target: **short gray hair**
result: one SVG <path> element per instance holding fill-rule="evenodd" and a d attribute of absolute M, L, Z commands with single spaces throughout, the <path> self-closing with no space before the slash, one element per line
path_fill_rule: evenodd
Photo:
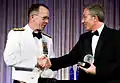
<path fill-rule="evenodd" d="M 95 15 L 98 17 L 99 21 L 104 22 L 104 8 L 102 4 L 93 4 L 95 5 L 90 5 L 85 8 L 89 9 L 90 12 L 92 16 L 96 16 Z"/>

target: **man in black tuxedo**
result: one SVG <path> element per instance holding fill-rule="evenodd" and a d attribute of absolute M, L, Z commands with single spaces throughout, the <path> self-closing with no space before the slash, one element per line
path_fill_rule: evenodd
<path fill-rule="evenodd" d="M 104 23 L 104 11 L 102 6 L 97 4 L 98 5 L 93 5 L 87 6 L 84 10 L 82 22 L 88 31 L 89 32 L 83 33 L 85 34 L 80 35 L 79 41 L 77 43 L 69 53 L 61 57 L 57 58 L 50 59 L 52 65 L 51 68 L 53 70 L 57 70 L 61 68 L 63 68 L 76 64 L 80 61 L 82 62 L 85 55 L 90 54 L 92 54 L 94 57 L 94 63 L 90 63 L 90 67 L 89 68 L 85 68 L 80 66 L 79 79 L 80 83 L 120 83 L 120 40 L 119 33 L 118 31 L 107 27 Z M 90 35 L 95 32 L 97 31 L 97 34 L 95 35 Z"/>

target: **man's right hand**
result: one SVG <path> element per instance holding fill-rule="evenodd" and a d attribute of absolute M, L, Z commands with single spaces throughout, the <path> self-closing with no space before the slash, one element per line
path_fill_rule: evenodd
<path fill-rule="evenodd" d="M 47 69 L 51 67 L 52 65 L 50 60 L 47 56 L 46 59 L 45 68 L 47 68 Z"/>
<path fill-rule="evenodd" d="M 39 66 L 41 67 L 39 68 L 50 68 L 52 64 L 51 63 L 49 58 L 45 56 L 41 56 L 43 57 L 38 57 L 37 61 Z"/>

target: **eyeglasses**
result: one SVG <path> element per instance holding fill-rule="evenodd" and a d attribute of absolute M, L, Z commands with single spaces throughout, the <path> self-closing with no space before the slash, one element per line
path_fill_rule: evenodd
<path fill-rule="evenodd" d="M 44 20 L 49 20 L 49 17 L 47 16 L 43 17 L 41 17 L 43 21 Z"/>
<path fill-rule="evenodd" d="M 96 17 L 94 15 L 90 14 L 85 14 L 87 15 L 83 15 L 83 19 L 88 19 L 86 18 L 90 15 L 92 17 Z"/>
<path fill-rule="evenodd" d="M 33 14 L 35 15 L 42 18 L 42 20 L 49 20 L 49 17 L 47 16 L 42 17 L 37 14 Z"/>
<path fill-rule="evenodd" d="M 90 14 L 85 14 L 87 15 L 83 15 L 83 17 L 84 19 L 88 17 L 86 16 L 92 15 Z"/>

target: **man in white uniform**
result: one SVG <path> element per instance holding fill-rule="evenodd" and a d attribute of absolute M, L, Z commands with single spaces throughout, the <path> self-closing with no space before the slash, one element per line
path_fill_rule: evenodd
<path fill-rule="evenodd" d="M 51 37 L 44 33 L 43 32 L 44 29 L 48 23 L 49 17 L 49 8 L 46 6 L 42 4 L 33 4 L 29 10 L 28 12 L 29 22 L 25 27 L 21 28 L 14 28 L 9 32 L 7 41 L 6 46 L 4 52 L 4 60 L 7 65 L 11 67 L 12 67 L 12 78 L 14 81 L 14 83 L 38 83 L 38 79 L 39 77 L 48 78 L 54 78 L 54 72 L 51 70 L 47 68 L 43 69 L 41 69 L 42 66 L 42 68 L 46 65 L 41 65 L 47 61 L 45 61 L 41 59 L 45 56 L 44 55 L 50 58 L 54 57 L 53 48 L 52 40 Z"/>

